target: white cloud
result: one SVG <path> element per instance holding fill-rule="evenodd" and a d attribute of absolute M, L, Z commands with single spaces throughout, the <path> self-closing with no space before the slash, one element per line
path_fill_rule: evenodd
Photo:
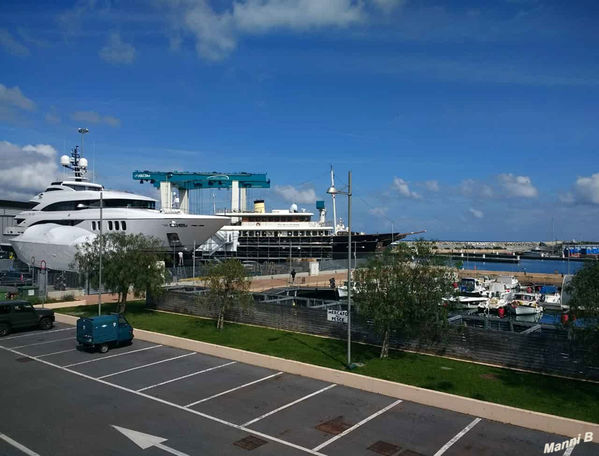
<path fill-rule="evenodd" d="M 128 43 L 123 42 L 118 32 L 114 32 L 110 34 L 107 44 L 99 51 L 100 58 L 108 62 L 114 64 L 131 64 L 134 60 L 136 55 L 136 51 L 134 46 Z"/>
<path fill-rule="evenodd" d="M 388 209 L 389 208 L 383 207 L 376 207 L 369 209 L 369 213 L 375 216 L 383 217 L 387 217 L 386 216 Z"/>
<path fill-rule="evenodd" d="M 417 199 L 421 198 L 419 194 L 410 190 L 409 187 L 408 182 L 403 179 L 398 177 L 394 177 L 392 185 L 392 189 L 396 191 L 403 197 Z"/>
<path fill-rule="evenodd" d="M 403 0 L 374 0 L 374 4 L 385 12 L 388 13 L 405 3 L 405 1 Z"/>
<path fill-rule="evenodd" d="M 52 146 L 43 144 L 35 145 L 28 145 L 21 147 L 6 141 L 0 141 L 0 161 L 3 165 L 0 169 L 0 193 L 6 197 L 18 199 L 29 199 L 36 193 L 42 190 L 54 179 L 58 172 L 57 159 L 57 152 Z"/>
<path fill-rule="evenodd" d="M 480 210 L 475 209 L 473 208 L 469 208 L 469 213 L 474 217 L 478 219 L 482 219 L 484 217 L 484 213 Z"/>
<path fill-rule="evenodd" d="M 315 190 L 311 188 L 301 189 L 297 189 L 290 185 L 286 186 L 275 186 L 273 190 L 287 201 L 294 203 L 304 203 L 302 204 L 314 203 L 316 200 L 316 195 Z"/>
<path fill-rule="evenodd" d="M 464 179 L 460 184 L 459 188 L 459 192 L 463 195 L 469 197 L 475 197 L 490 198 L 494 196 L 494 192 L 492 187 L 479 181 L 472 179 Z"/>
<path fill-rule="evenodd" d="M 0 45 L 8 52 L 14 55 L 22 57 L 30 54 L 29 49 L 23 44 L 16 40 L 8 30 L 4 29 L 0 29 Z"/>
<path fill-rule="evenodd" d="M 575 194 L 576 200 L 584 203 L 599 204 L 599 173 L 595 173 L 589 177 L 578 177 L 575 184 Z"/>
<path fill-rule="evenodd" d="M 215 11 L 206 0 L 165 0 L 171 7 L 175 15 L 173 23 L 175 29 L 185 31 L 193 35 L 196 41 L 196 50 L 201 57 L 211 60 L 220 60 L 228 56 L 235 48 L 240 37 L 253 34 L 266 33 L 274 29 L 291 30 L 295 31 L 327 27 L 344 27 L 365 20 L 363 3 L 350 0 L 239 0 L 233 2 L 231 8 Z"/>
<path fill-rule="evenodd" d="M 426 189 L 432 192 L 438 192 L 439 190 L 439 186 L 438 181 L 434 180 L 428 180 L 430 181 L 425 181 L 424 184 Z"/>
<path fill-rule="evenodd" d="M 77 111 L 71 115 L 72 120 L 80 122 L 85 122 L 95 124 L 104 124 L 108 125 L 112 127 L 119 127 L 121 123 L 120 119 L 112 116 L 105 115 L 101 115 L 94 111 Z"/>
<path fill-rule="evenodd" d="M 530 177 L 526 176 L 516 176 L 512 174 L 504 174 L 506 173 L 497 175 L 500 186 L 506 194 L 507 196 L 527 198 L 534 198 L 538 196 L 538 191 L 532 183 Z"/>
<path fill-rule="evenodd" d="M 0 107 L 15 107 L 23 110 L 30 111 L 35 110 L 35 103 L 30 99 L 23 95 L 20 89 L 16 86 L 12 88 L 9 88 L 1 84 L 0 85 Z"/>

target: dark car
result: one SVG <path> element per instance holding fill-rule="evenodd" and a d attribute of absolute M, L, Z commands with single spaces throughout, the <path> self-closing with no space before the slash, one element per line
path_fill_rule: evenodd
<path fill-rule="evenodd" d="M 33 281 L 31 274 L 27 272 L 11 271 L 0 271 L 0 285 L 5 286 L 13 286 L 32 285 Z"/>
<path fill-rule="evenodd" d="M 47 309 L 36 309 L 27 301 L 0 301 L 0 337 L 7 335 L 13 330 L 17 330 L 31 328 L 39 328 L 45 330 L 52 328 L 55 320 L 54 311 Z"/>

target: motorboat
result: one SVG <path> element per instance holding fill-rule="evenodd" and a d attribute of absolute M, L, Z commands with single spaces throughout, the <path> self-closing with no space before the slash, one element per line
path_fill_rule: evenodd
<path fill-rule="evenodd" d="M 79 245 L 92 240 L 101 233 L 141 234 L 158 238 L 165 252 L 191 252 L 195 246 L 204 242 L 221 228 L 230 223 L 230 217 L 213 215 L 192 215 L 176 210 L 157 210 L 155 200 L 146 196 L 125 192 L 105 189 L 102 185 L 88 181 L 85 177 L 87 170 L 87 160 L 80 155 L 77 145 L 69 155 L 61 156 L 61 165 L 73 171 L 73 177 L 52 182 L 45 190 L 31 199 L 32 208 L 20 213 L 15 217 L 16 225 L 6 229 L 4 234 L 8 236 L 18 258 L 30 266 L 67 271 L 76 271 L 77 267 L 73 261 Z"/>
<path fill-rule="evenodd" d="M 533 293 L 523 292 L 519 292 L 514 294 L 514 298 L 510 303 L 509 308 L 511 312 L 517 315 L 528 315 L 541 313 L 543 309 L 539 302 L 540 295 Z"/>
<path fill-rule="evenodd" d="M 553 286 L 544 286 L 539 290 L 540 296 L 540 303 L 543 309 L 563 311 L 561 310 L 568 310 L 570 306 L 562 304 L 562 299 L 561 295 L 558 291 L 557 287 Z"/>

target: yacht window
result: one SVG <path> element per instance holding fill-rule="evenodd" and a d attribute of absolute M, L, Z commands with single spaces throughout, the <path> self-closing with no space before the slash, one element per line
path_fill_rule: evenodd
<path fill-rule="evenodd" d="M 81 200 L 57 202 L 49 205 L 43 208 L 42 211 L 68 211 L 82 209 L 82 205 L 86 208 L 100 208 L 100 199 L 96 200 Z M 155 201 L 127 199 L 103 199 L 102 207 L 107 208 L 130 208 L 151 209 L 155 209 Z"/>
<path fill-rule="evenodd" d="M 112 221 L 108 221 L 108 226 L 109 230 L 113 230 L 113 223 Z"/>
<path fill-rule="evenodd" d="M 116 221 L 114 222 L 115 230 L 120 230 L 120 223 L 119 221 Z"/>
<path fill-rule="evenodd" d="M 73 189 L 77 191 L 99 191 L 102 189 L 99 187 L 92 186 L 81 184 L 62 184 L 65 186 Z"/>
<path fill-rule="evenodd" d="M 60 188 L 48 188 L 44 191 L 47 192 L 54 191 L 63 190 Z"/>
<path fill-rule="evenodd" d="M 92 221 L 92 230 L 96 230 L 96 222 L 94 221 Z"/>
<path fill-rule="evenodd" d="M 126 222 L 125 221 L 121 221 L 121 224 L 122 230 L 126 230 L 127 228 L 126 226 Z"/>

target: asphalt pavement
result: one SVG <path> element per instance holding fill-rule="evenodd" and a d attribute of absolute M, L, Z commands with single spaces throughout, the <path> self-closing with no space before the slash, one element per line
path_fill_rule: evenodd
<path fill-rule="evenodd" d="M 543 455 L 546 443 L 565 441 L 564 437 L 504 424 L 320 381 L 175 348 L 136 340 L 131 345 L 112 349 L 106 354 L 78 350 L 74 327 L 57 323 L 52 330 L 15 333 L 0 340 L 0 455 L 156 455 L 289 455 L 423 455 Z M 599 444 L 582 442 L 574 447 L 550 454 L 598 455 Z"/>

